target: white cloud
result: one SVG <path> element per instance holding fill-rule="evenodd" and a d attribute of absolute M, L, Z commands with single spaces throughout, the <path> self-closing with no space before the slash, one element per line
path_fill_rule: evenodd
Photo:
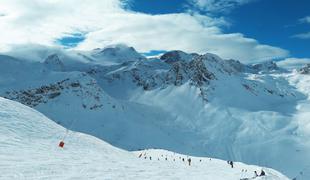
<path fill-rule="evenodd" d="M 138 51 L 145 52 L 151 50 L 167 50 L 178 49 L 189 52 L 196 52 L 203 53 L 208 52 L 215 53 L 224 58 L 231 58 L 238 59 L 244 62 L 248 62 L 288 56 L 289 52 L 280 48 L 270 46 L 261 44 L 254 39 L 244 37 L 244 35 L 237 33 L 226 34 L 222 32 L 221 27 L 230 24 L 222 18 L 214 18 L 197 14 L 190 15 L 186 13 L 159 15 L 151 15 L 124 10 L 122 1 L 118 0 L 53 0 L 0 0 L 0 12 L 4 12 L 5 16 L 1 17 L 0 22 L 0 49 L 5 50 L 15 45 L 22 44 L 39 44 L 51 46 L 58 46 L 55 42 L 58 39 L 69 34 L 80 32 L 87 32 L 85 41 L 80 44 L 76 49 L 88 50 L 116 43 L 124 43 L 135 47 Z"/>
<path fill-rule="evenodd" d="M 306 39 L 310 39 L 310 32 L 306 32 L 308 33 L 304 33 L 296 34 L 292 36 L 293 38 Z"/>
<path fill-rule="evenodd" d="M 310 58 L 287 58 L 287 59 L 277 62 L 277 64 L 280 68 L 281 67 L 289 69 L 293 69 L 300 68 L 306 64 L 310 63 Z"/>
<path fill-rule="evenodd" d="M 189 0 L 189 3 L 195 7 L 202 11 L 213 13 L 225 13 L 229 12 L 235 8 L 242 5 L 255 1 L 256 0 Z"/>
<path fill-rule="evenodd" d="M 306 39 L 310 39 L 310 32 L 305 32 L 307 33 L 301 33 L 290 36 L 293 38 Z M 310 16 L 306 16 L 306 17 L 299 19 L 299 23 L 309 23 L 310 25 Z"/>
<path fill-rule="evenodd" d="M 310 16 L 307 16 L 298 20 L 300 21 L 298 22 L 303 23 L 310 23 Z"/>

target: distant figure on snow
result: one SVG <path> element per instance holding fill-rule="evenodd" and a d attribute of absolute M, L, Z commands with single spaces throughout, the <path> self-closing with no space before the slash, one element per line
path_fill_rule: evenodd
<path fill-rule="evenodd" d="M 264 171 L 262 169 L 261 172 L 260 176 L 265 176 L 266 175 Z"/>
<path fill-rule="evenodd" d="M 229 163 L 231 166 L 232 169 L 234 166 L 233 161 L 230 161 Z"/>
<path fill-rule="evenodd" d="M 258 177 L 258 175 L 257 171 L 254 171 L 255 175 L 255 177 Z"/>
<path fill-rule="evenodd" d="M 183 157 L 182 159 L 183 163 L 185 160 Z"/>
<path fill-rule="evenodd" d="M 140 159 L 142 156 L 142 152 L 139 156 Z"/>
<path fill-rule="evenodd" d="M 188 159 L 189 166 L 191 166 L 191 158 Z"/>
<path fill-rule="evenodd" d="M 61 148 L 63 148 L 65 143 L 63 142 L 65 141 L 60 141 L 59 146 Z"/>

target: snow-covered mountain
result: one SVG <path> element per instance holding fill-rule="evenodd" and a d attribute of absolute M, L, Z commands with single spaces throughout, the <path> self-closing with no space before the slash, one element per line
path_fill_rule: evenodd
<path fill-rule="evenodd" d="M 306 140 L 310 135 L 308 129 L 308 122 L 306 118 L 310 92 L 309 83 L 309 75 L 302 74 L 297 71 L 291 72 L 279 67 L 273 62 L 251 65 L 243 64 L 236 60 L 224 60 L 213 54 L 190 54 L 180 51 L 172 51 L 164 54 L 159 58 L 145 58 L 133 49 L 124 45 L 118 45 L 87 52 L 46 51 L 45 55 L 40 54 L 41 60 L 30 60 L 26 54 L 22 60 L 19 56 L 14 57 L 14 53 L 0 56 L 0 95 L 19 102 L 34 108 L 64 127 L 95 136 L 123 149 L 132 150 L 151 148 L 165 149 L 180 153 L 199 156 L 206 156 L 245 162 L 274 168 L 284 173 L 290 177 L 294 177 L 302 172 L 302 177 L 310 178 L 310 145 Z"/>
<path fill-rule="evenodd" d="M 0 179 L 104 179 L 207 179 L 211 180 L 215 179 L 222 180 L 231 179 L 250 178 L 254 177 L 254 171 L 260 172 L 262 167 L 247 165 L 236 161 L 233 169 L 225 161 L 203 157 L 192 157 L 163 150 L 147 150 L 134 152 L 130 152 L 119 149 L 101 140 L 91 136 L 72 131 L 66 131 L 66 129 L 58 125 L 37 111 L 16 102 L 0 98 Z M 267 174 L 263 177 L 258 177 L 255 179 L 278 180 L 284 180 L 289 179 L 277 171 L 267 168 L 262 168 Z M 63 139 L 65 143 L 64 148 L 59 148 L 58 144 Z M 187 158 L 191 158 L 191 166 L 188 166 Z M 183 157 L 186 161 L 182 161 Z"/>
<path fill-rule="evenodd" d="M 100 62 L 104 63 L 108 63 L 112 64 L 117 63 L 122 63 L 130 61 L 145 60 L 146 58 L 137 52 L 136 51 L 133 47 L 129 47 L 125 45 L 120 44 L 116 44 L 118 45 L 109 46 L 102 49 L 101 48 L 95 49 L 89 54 L 91 58 L 95 59 Z"/>

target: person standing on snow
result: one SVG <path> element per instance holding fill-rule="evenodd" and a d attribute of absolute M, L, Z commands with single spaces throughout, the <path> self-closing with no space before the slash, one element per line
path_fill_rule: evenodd
<path fill-rule="evenodd" d="M 254 171 L 255 175 L 255 177 L 258 177 L 258 175 L 257 171 Z"/>
<path fill-rule="evenodd" d="M 188 159 L 189 166 L 191 166 L 191 158 Z"/>
<path fill-rule="evenodd" d="M 265 176 L 267 174 L 262 170 L 261 169 L 261 174 L 258 176 Z"/>
<path fill-rule="evenodd" d="M 230 161 L 229 163 L 231 166 L 232 169 L 234 167 L 233 162 L 234 161 Z"/>

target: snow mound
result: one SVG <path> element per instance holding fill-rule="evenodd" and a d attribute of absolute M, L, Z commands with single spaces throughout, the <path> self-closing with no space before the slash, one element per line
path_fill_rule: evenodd
<path fill-rule="evenodd" d="M 0 98 L 0 179 L 147 179 L 216 179 L 220 180 L 229 179 L 238 179 L 248 177 L 252 177 L 255 170 L 260 171 L 260 167 L 246 165 L 241 163 L 235 163 L 234 168 L 232 168 L 224 161 L 206 158 L 190 157 L 163 150 L 151 150 L 143 151 L 144 156 L 138 157 L 142 152 L 128 152 L 114 147 L 94 137 L 80 133 L 70 131 L 68 132 L 62 127 L 53 122 L 40 113 L 28 107 L 12 101 Z M 271 169 L 264 169 L 267 176 L 258 179 L 278 180 L 287 178 L 279 173 Z M 186 163 L 181 161 L 178 157 L 192 158 L 192 165 L 190 166 Z M 64 149 L 57 146 L 60 140 L 66 135 Z M 148 159 L 150 155 L 154 158 L 152 160 Z M 163 156 L 167 157 L 167 161 L 163 160 Z M 171 160 L 175 157 L 175 161 Z M 243 172 L 246 168 L 247 172 Z"/>

